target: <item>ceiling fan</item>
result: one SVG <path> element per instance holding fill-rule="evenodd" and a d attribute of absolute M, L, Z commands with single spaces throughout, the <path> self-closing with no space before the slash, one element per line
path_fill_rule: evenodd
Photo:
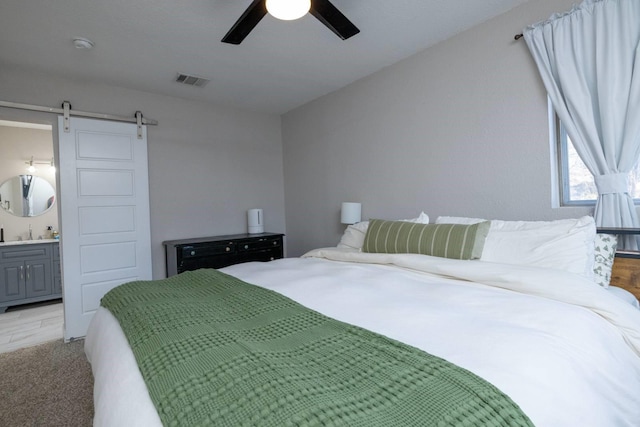
<path fill-rule="evenodd" d="M 240 44 L 266 14 L 269 13 L 280 19 L 296 19 L 309 12 L 338 36 L 343 40 L 348 39 L 361 31 L 348 19 L 328 0 L 288 0 L 283 2 L 294 6 L 301 12 L 293 16 L 283 17 L 279 16 L 276 9 L 278 1 L 272 0 L 253 0 L 251 4 L 244 12 L 224 37 L 221 41 L 225 43 L 236 44 Z M 303 9 L 299 9 L 300 4 Z"/>

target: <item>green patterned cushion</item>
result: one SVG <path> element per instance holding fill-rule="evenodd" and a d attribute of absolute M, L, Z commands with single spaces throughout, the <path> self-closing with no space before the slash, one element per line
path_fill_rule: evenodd
<path fill-rule="evenodd" d="M 369 224 L 362 250 L 363 252 L 376 253 L 414 253 L 456 259 L 479 259 L 490 227 L 490 220 L 471 225 L 455 224 L 416 224 L 399 221 L 389 221 L 372 219 Z"/>
<path fill-rule="evenodd" d="M 606 288 L 608 287 L 611 279 L 611 272 L 614 261 L 617 244 L 617 236 L 609 234 L 597 234 L 595 241 L 595 253 L 594 274 L 595 282 L 599 285 Z"/>

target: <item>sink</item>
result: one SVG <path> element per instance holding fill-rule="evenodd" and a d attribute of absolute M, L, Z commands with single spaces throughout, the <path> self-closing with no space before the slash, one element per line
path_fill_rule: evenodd
<path fill-rule="evenodd" d="M 10 241 L 6 241 L 2 243 L 0 243 L 0 245 L 4 246 L 23 245 L 33 244 L 46 243 L 56 242 L 59 240 L 55 239 L 36 239 L 34 240 Z"/>

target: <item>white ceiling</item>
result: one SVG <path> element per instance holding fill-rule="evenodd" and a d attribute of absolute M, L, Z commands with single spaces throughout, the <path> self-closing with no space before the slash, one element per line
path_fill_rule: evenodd
<path fill-rule="evenodd" d="M 361 33 L 343 42 L 310 14 L 297 21 L 280 21 L 267 15 L 239 46 L 219 42 L 252 0 L 1 0 L 0 5 L 0 63 L 33 68 L 64 76 L 262 112 L 281 114 L 359 79 L 523 3 L 528 0 L 331 0 L 359 29 Z M 212 80 L 205 88 L 191 87 L 173 82 L 178 73 L 194 74 Z M 86 37 L 95 43 L 94 49 L 87 51 L 73 48 L 73 37 Z"/>

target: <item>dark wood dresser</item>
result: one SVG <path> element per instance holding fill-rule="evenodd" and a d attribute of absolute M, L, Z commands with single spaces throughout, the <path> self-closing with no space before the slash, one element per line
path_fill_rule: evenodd
<path fill-rule="evenodd" d="M 260 233 L 256 234 L 240 234 L 167 241 L 163 242 L 165 249 L 167 278 L 182 272 L 202 268 L 220 268 L 240 263 L 252 261 L 269 261 L 282 258 L 284 254 L 283 249 L 283 240 L 284 234 L 274 233 Z"/>

